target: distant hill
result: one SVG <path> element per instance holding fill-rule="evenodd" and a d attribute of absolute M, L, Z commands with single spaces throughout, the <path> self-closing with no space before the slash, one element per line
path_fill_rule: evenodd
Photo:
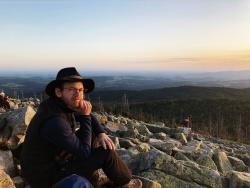
<path fill-rule="evenodd" d="M 0 89 L 4 90 L 6 94 L 15 98 L 18 97 L 32 97 L 35 95 L 40 95 L 40 94 L 44 89 L 45 85 L 48 83 L 49 79 L 50 78 L 36 77 L 31 77 L 27 78 L 19 77 L 0 77 Z"/>
<path fill-rule="evenodd" d="M 218 99 L 241 100 L 250 100 L 250 88 L 244 89 L 223 88 L 217 87 L 204 87 L 184 86 L 179 87 L 175 87 L 158 89 L 145 90 L 135 91 L 128 90 L 110 91 L 95 91 L 90 95 L 90 99 L 94 101 L 111 102 L 122 102 L 123 97 L 126 97 L 130 103 L 140 102 L 151 102 L 155 101 L 176 100 L 183 100 L 194 99 L 198 100 L 211 99 Z"/>
<path fill-rule="evenodd" d="M 153 89 L 170 88 L 174 88 L 167 92 L 173 91 L 174 95 L 178 92 L 176 88 L 183 86 L 191 86 L 206 87 L 213 88 L 211 87 L 222 88 L 234 88 L 239 89 L 246 88 L 250 88 L 250 71 L 242 71 L 240 72 L 227 72 L 209 73 L 183 74 L 179 73 L 165 74 L 162 73 L 158 75 L 154 74 L 142 74 L 124 75 L 96 76 L 89 76 L 95 81 L 96 85 L 96 92 L 125 90 L 136 91 Z M 44 89 L 48 82 L 54 79 L 54 77 L 48 76 L 28 76 L 30 75 L 20 77 L 16 76 L 4 76 L 0 73 L 0 90 L 2 89 L 9 95 L 15 97 L 19 96 L 30 97 L 36 95 L 38 96 Z"/>

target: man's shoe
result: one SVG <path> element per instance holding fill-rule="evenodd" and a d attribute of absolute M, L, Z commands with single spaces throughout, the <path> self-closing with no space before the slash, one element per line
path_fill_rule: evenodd
<path fill-rule="evenodd" d="M 106 184 L 109 183 L 109 179 L 103 171 L 104 170 L 99 169 L 95 171 L 91 179 L 91 181 L 94 186 L 95 187 L 97 188 L 104 187 L 102 186 Z"/>
<path fill-rule="evenodd" d="M 142 181 L 141 180 L 136 178 L 137 179 L 131 179 L 129 183 L 125 185 L 124 185 L 120 188 L 142 188 Z"/>

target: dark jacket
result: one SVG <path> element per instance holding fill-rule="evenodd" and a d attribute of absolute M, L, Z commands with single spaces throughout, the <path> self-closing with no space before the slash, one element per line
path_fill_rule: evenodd
<path fill-rule="evenodd" d="M 104 131 L 102 127 L 98 122 L 94 116 L 85 116 L 81 115 L 75 116 L 73 111 L 66 107 L 64 103 L 58 99 L 50 98 L 42 103 L 41 104 L 37 112 L 33 118 L 27 130 L 22 152 L 21 159 L 22 174 L 30 183 L 35 182 L 41 182 L 51 184 L 54 182 L 54 178 L 59 168 L 58 164 L 55 158 L 61 151 L 65 150 L 78 158 L 85 159 L 89 157 L 91 150 L 91 144 L 92 130 L 96 135 Z M 80 129 L 75 133 L 78 124 Z"/>

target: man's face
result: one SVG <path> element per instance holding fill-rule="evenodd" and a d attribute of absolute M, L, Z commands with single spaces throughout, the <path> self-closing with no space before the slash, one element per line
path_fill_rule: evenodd
<path fill-rule="evenodd" d="M 67 82 L 63 84 L 63 88 L 59 89 L 60 88 L 56 88 L 55 91 L 57 97 L 61 98 L 68 107 L 73 110 L 79 107 L 80 105 L 80 101 L 84 99 L 84 87 L 82 83 L 83 82 L 75 82 L 69 83 L 71 82 Z"/>

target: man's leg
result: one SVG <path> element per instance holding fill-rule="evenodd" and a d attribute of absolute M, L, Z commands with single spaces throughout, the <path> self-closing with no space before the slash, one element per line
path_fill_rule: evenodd
<path fill-rule="evenodd" d="M 29 178 L 25 178 L 25 179 L 30 186 L 32 188 L 51 188 L 52 184 L 53 184 L 52 182 L 48 182 L 48 181 L 46 178 L 45 180 L 41 179 L 36 180 L 34 179 L 30 180 Z"/>
<path fill-rule="evenodd" d="M 75 174 L 86 177 L 90 180 L 95 170 L 102 168 L 105 173 L 112 182 L 117 186 L 123 185 L 129 182 L 132 177 L 131 173 L 127 167 L 122 160 L 121 160 L 116 152 L 112 150 L 106 150 L 101 147 L 95 149 L 93 149 L 89 158 L 85 160 L 80 160 L 70 161 L 65 167 L 62 172 L 61 178 L 62 178 L 71 174 Z"/>
<path fill-rule="evenodd" d="M 101 155 L 106 154 L 106 159 L 105 159 L 103 164 L 102 167 L 101 167 L 110 180 L 113 181 L 116 186 L 124 185 L 125 184 L 129 182 L 132 177 L 132 175 L 128 168 L 120 158 L 117 153 L 113 150 L 105 150 L 102 148 L 98 149 L 95 150 L 97 156 Z"/>

